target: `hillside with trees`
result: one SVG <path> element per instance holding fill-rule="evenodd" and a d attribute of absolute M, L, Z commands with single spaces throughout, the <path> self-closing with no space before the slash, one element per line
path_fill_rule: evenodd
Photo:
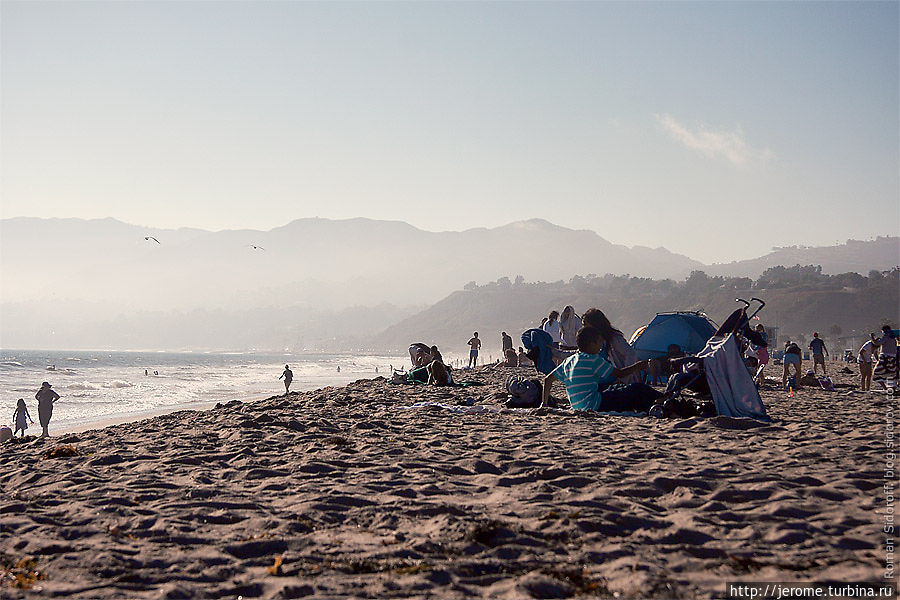
<path fill-rule="evenodd" d="M 409 317 L 373 338 L 372 347 L 395 350 L 415 341 L 434 342 L 449 352 L 464 353 L 465 343 L 473 331 L 479 331 L 487 349 L 496 355 L 499 347 L 499 331 L 507 331 L 517 340 L 522 330 L 539 325 L 542 317 L 571 303 L 579 314 L 591 306 L 601 308 L 628 338 L 636 328 L 649 322 L 658 311 L 705 311 L 715 322 L 720 322 L 737 307 L 735 298 L 759 297 L 767 303 L 759 321 L 769 327 L 779 327 L 779 340 L 789 338 L 804 342 L 818 330 L 836 354 L 845 347 L 855 347 L 868 331 L 877 331 L 885 322 L 897 326 L 900 315 L 900 268 L 883 271 L 871 271 L 865 276 L 856 273 L 824 274 L 820 266 L 796 266 L 790 267 L 770 267 L 759 278 L 712 276 L 696 269 L 684 281 L 658 280 L 627 276 L 576 276 L 567 281 L 545 282 L 527 282 L 520 276 L 513 281 L 506 277 L 480 286 L 473 282 L 422 312 Z"/>

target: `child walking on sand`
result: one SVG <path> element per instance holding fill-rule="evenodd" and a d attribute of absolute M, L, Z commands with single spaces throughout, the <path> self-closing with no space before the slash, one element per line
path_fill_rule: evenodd
<path fill-rule="evenodd" d="M 28 412 L 24 399 L 20 398 L 18 401 L 13 417 L 14 425 L 15 429 L 13 433 L 13 437 L 21 428 L 22 434 L 21 438 L 25 436 L 25 431 L 27 428 L 27 420 L 34 424 L 34 422 Z"/>

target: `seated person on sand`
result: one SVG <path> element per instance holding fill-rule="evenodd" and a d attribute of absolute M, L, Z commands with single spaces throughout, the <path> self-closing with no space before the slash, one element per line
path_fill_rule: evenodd
<path fill-rule="evenodd" d="M 432 361 L 438 361 L 444 363 L 442 355 L 435 344 L 430 347 L 430 355 Z M 449 369 L 449 365 L 447 368 Z"/>
<path fill-rule="evenodd" d="M 671 366 L 670 360 L 684 357 L 686 355 L 678 344 L 670 344 L 667 349 L 667 354 L 663 357 L 650 361 L 650 366 L 648 370 L 649 380 L 651 383 L 655 383 L 661 379 L 666 382 L 671 375 L 676 372 Z"/>
<path fill-rule="evenodd" d="M 601 353 L 604 346 L 604 340 L 600 330 L 586 325 L 579 330 L 576 337 L 578 352 L 566 359 L 543 380 L 542 406 L 547 406 L 553 381 L 559 380 L 563 382 L 571 407 L 580 410 L 593 410 L 601 412 L 649 412 L 652 406 L 663 398 L 663 394 L 644 383 L 632 383 L 627 385 L 611 387 L 618 379 L 624 379 L 633 373 L 649 368 L 649 361 L 640 361 L 620 369 L 614 367 Z"/>
<path fill-rule="evenodd" d="M 505 350 L 505 361 L 502 366 L 515 367 L 519 366 L 518 360 L 518 356 L 515 350 L 511 348 Z"/>
<path fill-rule="evenodd" d="M 426 366 L 428 376 L 427 385 L 444 386 L 451 385 L 451 378 L 448 368 L 439 360 L 434 360 Z"/>
<path fill-rule="evenodd" d="M 533 362 L 528 358 L 525 352 L 523 347 L 519 347 L 517 355 L 517 363 L 518 367 L 533 366 Z"/>
<path fill-rule="evenodd" d="M 602 352 L 614 367 L 623 368 L 638 361 L 635 350 L 629 345 L 622 332 L 613 326 L 606 315 L 598 308 L 589 308 L 582 316 L 582 321 L 585 326 L 589 326 L 599 329 L 604 342 Z M 627 383 L 641 382 L 642 378 L 641 374 L 636 372 L 623 381 Z"/>

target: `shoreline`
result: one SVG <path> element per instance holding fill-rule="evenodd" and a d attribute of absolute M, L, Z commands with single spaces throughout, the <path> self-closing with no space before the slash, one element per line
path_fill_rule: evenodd
<path fill-rule="evenodd" d="M 722 598 L 726 581 L 880 581 L 885 564 L 883 540 L 885 415 L 893 415 L 898 403 L 885 395 L 803 388 L 790 395 L 767 383 L 762 392 L 772 423 L 727 418 L 655 419 L 574 411 L 500 408 L 503 381 L 511 371 L 533 376 L 535 371 L 480 367 L 463 375 L 476 386 L 454 388 L 389 384 L 378 378 L 258 400 L 221 402 L 186 419 L 180 411 L 49 439 L 2 445 L 6 468 L 0 474 L 3 534 L 0 538 L 4 598 L 62 595 L 85 600 L 242 597 L 246 598 L 355 597 L 535 598 L 564 597 Z M 31 592 L 9 586 L 14 575 L 33 576 Z M 833 374 L 836 385 L 852 385 L 852 375 Z"/>

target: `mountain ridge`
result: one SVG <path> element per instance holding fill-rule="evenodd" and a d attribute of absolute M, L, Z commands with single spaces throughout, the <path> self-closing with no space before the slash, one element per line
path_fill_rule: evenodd
<path fill-rule="evenodd" d="M 369 334 L 475 284 L 498 281 L 566 282 L 608 273 L 660 280 L 682 280 L 697 272 L 727 267 L 709 266 L 664 248 L 628 247 L 611 243 L 594 231 L 569 229 L 542 219 L 517 220 L 497 228 L 475 228 L 463 231 L 427 232 L 402 221 L 385 221 L 363 218 L 336 220 L 315 218 L 299 219 L 267 231 L 250 229 L 211 231 L 193 228 L 159 229 L 130 224 L 110 218 L 95 219 L 17 217 L 0 220 L 0 297 L 5 317 L 12 315 L 31 324 L 29 329 L 16 328 L 21 338 L 8 338 L 9 318 L 0 321 L 3 344 L 29 345 L 31 339 L 59 340 L 70 322 L 134 323 L 133 315 L 142 312 L 164 315 L 204 310 L 223 315 L 222 329 L 234 331 L 235 339 L 248 339 L 240 329 L 243 314 L 270 309 L 289 325 L 303 321 L 299 315 L 313 311 L 324 321 L 355 307 L 390 305 L 396 309 L 370 312 L 375 322 L 365 325 Z M 852 242 L 838 247 L 796 248 L 776 256 L 797 259 L 797 264 L 810 264 L 809 258 L 825 257 L 821 271 L 835 273 L 835 268 L 854 263 L 861 272 L 890 269 L 900 261 L 900 238 L 888 237 L 869 242 Z M 738 265 L 744 271 L 763 270 L 769 254 Z M 201 336 L 212 330 L 206 327 L 191 344 L 208 348 Z M 216 348 L 227 337 L 216 335 Z M 265 327 L 276 332 L 277 321 Z M 849 249 L 853 256 L 840 258 Z"/>

